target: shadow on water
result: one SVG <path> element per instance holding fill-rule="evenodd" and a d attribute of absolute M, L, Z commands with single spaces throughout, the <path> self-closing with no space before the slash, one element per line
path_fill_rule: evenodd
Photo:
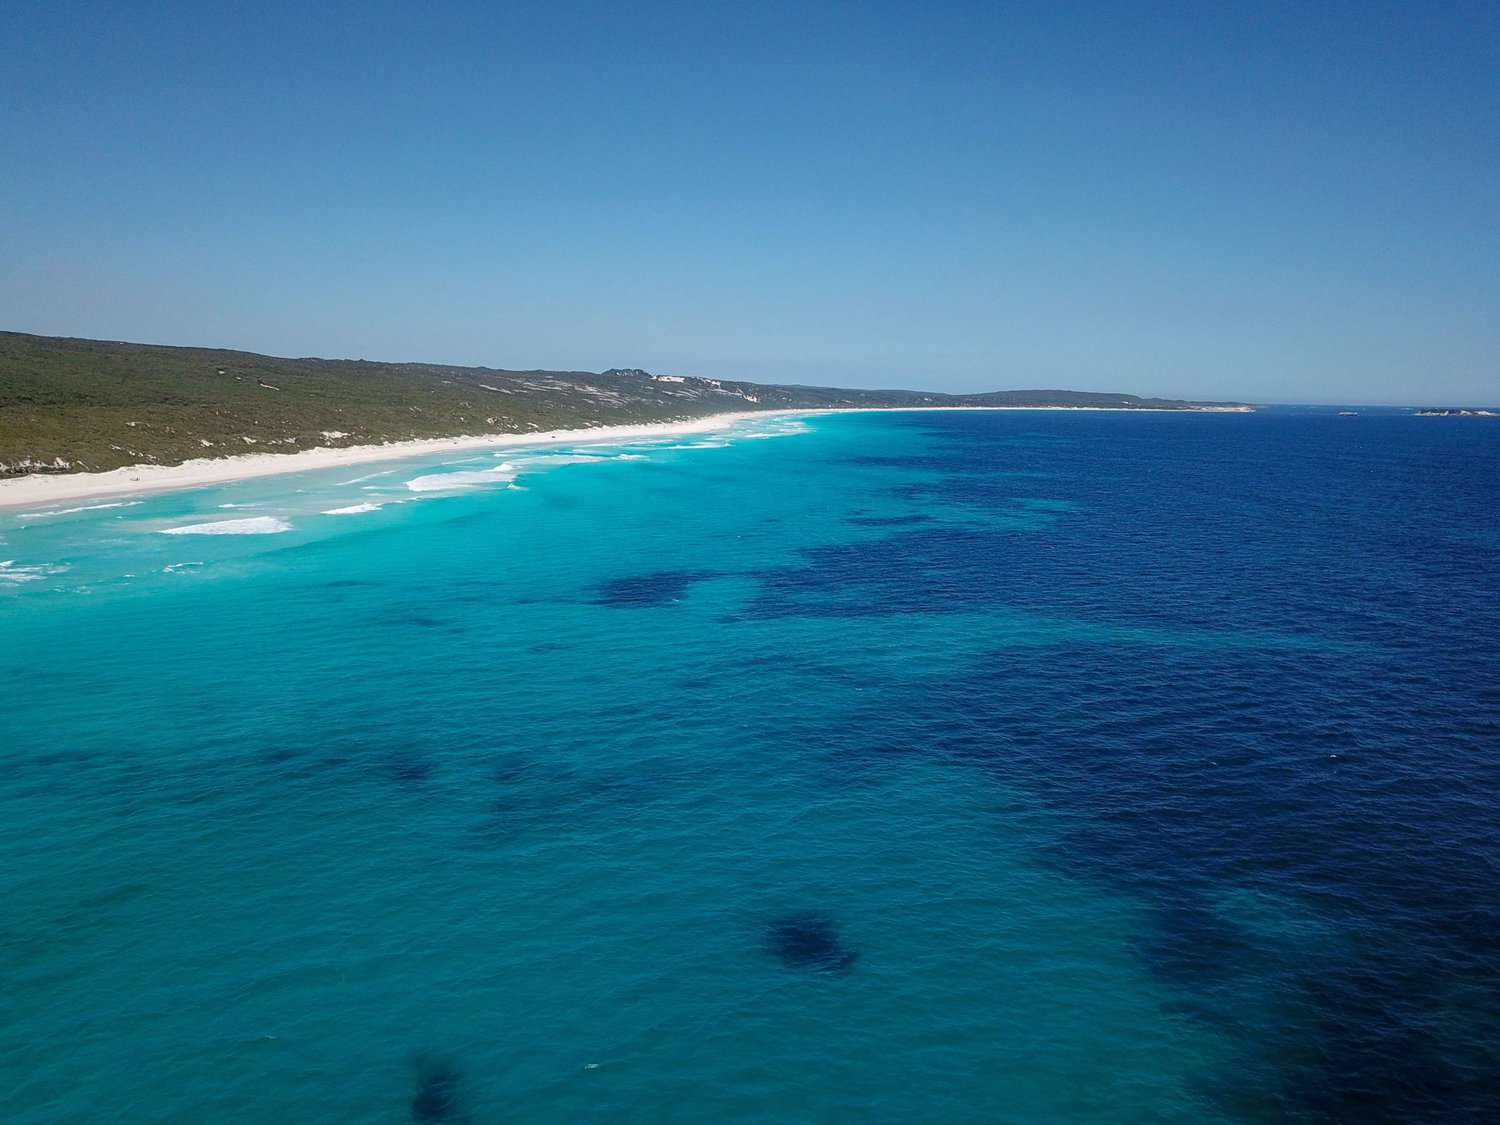
<path fill-rule="evenodd" d="M 1127 662 L 1109 645 L 1072 645 L 1028 653 L 1024 662 L 997 652 L 971 675 L 923 685 L 823 739 L 822 760 L 860 780 L 902 770 L 909 753 L 978 773 L 1045 803 L 1056 822 L 1054 839 L 1039 844 L 1041 858 L 1072 873 L 1128 892 L 1146 906 L 1148 922 L 1134 948 L 1145 967 L 1182 996 L 1173 1009 L 1226 1035 L 1246 1052 L 1243 1066 L 1226 1068 L 1206 1095 L 1233 1119 L 1325 1121 L 1497 1120 L 1500 1090 L 1491 1080 L 1500 1059 L 1500 920 L 1491 873 L 1500 851 L 1485 795 L 1500 791 L 1500 771 L 1459 717 L 1475 707 L 1461 692 L 1429 721 L 1407 723 L 1408 712 L 1433 704 L 1425 680 L 1405 691 L 1378 650 L 1338 655 L 1221 650 Z M 894 743 L 874 737 L 898 705 L 907 737 Z M 1330 699 L 1363 716 L 1357 724 L 1329 719 Z M 1360 748 L 1379 731 L 1381 753 Z"/>
<path fill-rule="evenodd" d="M 461 1120 L 462 1077 L 454 1062 L 439 1056 L 419 1055 L 412 1060 L 415 1073 L 415 1089 L 410 1105 L 411 1119 L 417 1122 L 451 1122 Z"/>
<path fill-rule="evenodd" d="M 429 779 L 435 771 L 434 763 L 411 752 L 401 752 L 391 756 L 387 764 L 388 769 L 393 780 L 405 787 L 418 787 Z"/>
<path fill-rule="evenodd" d="M 952 472 L 946 458 L 892 461 L 892 466 L 942 471 L 943 478 L 897 486 L 897 495 L 953 513 L 1000 513 L 1014 525 L 895 527 L 879 540 L 810 548 L 798 564 L 767 573 L 742 616 L 821 618 L 1002 609 L 1080 625 L 1023 654 L 975 651 L 970 674 L 893 685 L 869 710 L 810 740 L 834 785 L 900 774 L 912 754 L 984 776 L 1049 811 L 1049 838 L 1036 842 L 1042 859 L 1145 906 L 1135 955 L 1178 998 L 1173 1009 L 1220 1030 L 1242 1053 L 1215 1078 L 1211 1099 L 1229 1119 L 1321 1121 L 1500 1121 L 1500 914 L 1494 890 L 1500 847 L 1493 819 L 1500 769 L 1491 748 L 1500 729 L 1496 603 L 1465 594 L 1500 581 L 1493 534 L 1469 517 L 1495 502 L 1495 480 L 1457 458 L 1414 450 L 1411 478 L 1383 476 L 1372 463 L 1323 459 L 1310 432 L 1269 460 L 1262 436 L 1240 448 L 1228 430 L 1133 418 L 1127 440 L 1044 450 L 1067 493 L 1026 497 L 1001 473 Z M 767 946 L 787 966 L 821 963 L 817 922 L 768 933 Z M 1153 469 L 1149 487 L 1133 486 L 1145 458 Z M 1484 533 L 1486 551 L 1454 539 Z"/>
<path fill-rule="evenodd" d="M 817 757 L 825 783 L 841 787 L 855 787 L 884 784 L 889 777 L 892 769 L 913 758 L 930 756 L 931 749 L 901 737 L 870 732 L 870 736 L 856 742 L 819 740 L 824 743 Z"/>
<path fill-rule="evenodd" d="M 673 570 L 621 577 L 601 583 L 596 589 L 594 604 L 620 608 L 644 608 L 664 606 L 680 601 L 694 584 L 724 576 L 720 572 L 703 570 Z"/>
<path fill-rule="evenodd" d="M 1250 962 L 1258 959 L 1261 951 L 1251 936 L 1217 913 L 1195 896 L 1183 895 L 1156 905 L 1153 911 L 1152 925 L 1140 941 L 1138 952 L 1154 972 L 1163 977 L 1196 989 L 1212 989 L 1246 972 Z"/>
<path fill-rule="evenodd" d="M 510 754 L 497 761 L 492 773 L 494 790 L 483 819 L 477 824 L 474 846 L 484 848 L 506 844 L 547 826 L 599 817 L 633 816 L 653 803 L 668 798 L 674 786 L 684 781 L 682 770 L 658 768 L 649 773 L 610 769 L 585 769 L 558 759 L 529 757 L 523 754 Z"/>
<path fill-rule="evenodd" d="M 880 517 L 874 516 L 852 516 L 847 518 L 845 522 L 856 526 L 877 527 L 895 527 L 934 522 L 934 517 L 923 514 L 912 514 L 908 515 Z"/>
<path fill-rule="evenodd" d="M 444 632 L 449 634 L 458 635 L 466 631 L 466 625 L 457 619 L 441 617 L 428 613 L 398 609 L 392 609 L 374 615 L 368 619 L 371 624 L 386 627 L 401 627 Z"/>
<path fill-rule="evenodd" d="M 337 779 L 342 783 L 362 777 L 374 778 L 405 788 L 419 788 L 437 773 L 436 763 L 422 752 L 409 746 L 391 747 L 370 739 L 334 736 L 324 741 L 280 743 L 261 750 L 253 760 L 257 768 L 283 782 Z"/>
<path fill-rule="evenodd" d="M 151 886 L 141 883 L 125 883 L 83 897 L 72 906 L 50 915 L 24 917 L 16 916 L 0 923 L 0 962 L 12 973 L 43 959 L 55 956 L 59 950 L 85 944 L 116 927 L 130 904 L 150 894 Z"/>
<path fill-rule="evenodd" d="M 860 955 L 842 942 L 837 924 L 827 916 L 815 911 L 800 911 L 782 915 L 770 921 L 765 930 L 764 943 L 768 952 L 786 967 L 802 971 L 839 975 L 848 975 Z"/>

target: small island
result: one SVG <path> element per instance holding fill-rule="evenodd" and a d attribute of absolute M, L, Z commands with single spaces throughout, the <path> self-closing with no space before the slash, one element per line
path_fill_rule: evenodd
<path fill-rule="evenodd" d="M 1421 417 L 1500 417 L 1500 410 L 1479 408 L 1426 408 L 1415 411 L 1415 415 Z"/>

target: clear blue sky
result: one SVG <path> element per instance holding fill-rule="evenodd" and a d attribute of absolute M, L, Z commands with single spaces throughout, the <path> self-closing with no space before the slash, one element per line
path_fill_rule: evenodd
<path fill-rule="evenodd" d="M 968 389 L 1049 386 L 1272 401 L 1492 402 L 1500 398 L 1500 3 L 868 4 L 77 4 L 12 0 L 0 9 L 0 327 L 43 333 L 226 346 L 280 353 L 593 369 L 616 365 L 767 380 Z"/>

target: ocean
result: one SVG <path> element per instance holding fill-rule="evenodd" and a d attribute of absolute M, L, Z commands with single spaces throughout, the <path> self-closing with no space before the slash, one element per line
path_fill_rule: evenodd
<path fill-rule="evenodd" d="M 1500 424 L 1484 419 L 1268 411 L 1250 415 L 1077 412 L 885 413 L 758 418 L 714 434 L 409 460 L 0 514 L 0 1104 L 9 1122 L 918 1122 L 1475 1121 L 1500 1117 Z"/>

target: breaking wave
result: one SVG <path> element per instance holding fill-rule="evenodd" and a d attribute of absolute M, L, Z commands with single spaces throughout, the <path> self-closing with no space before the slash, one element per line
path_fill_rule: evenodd
<path fill-rule="evenodd" d="M 210 522 L 160 530 L 160 534 L 177 535 L 240 535 L 273 534 L 292 530 L 292 525 L 286 521 L 275 517 L 263 516 L 241 519 Z"/>

